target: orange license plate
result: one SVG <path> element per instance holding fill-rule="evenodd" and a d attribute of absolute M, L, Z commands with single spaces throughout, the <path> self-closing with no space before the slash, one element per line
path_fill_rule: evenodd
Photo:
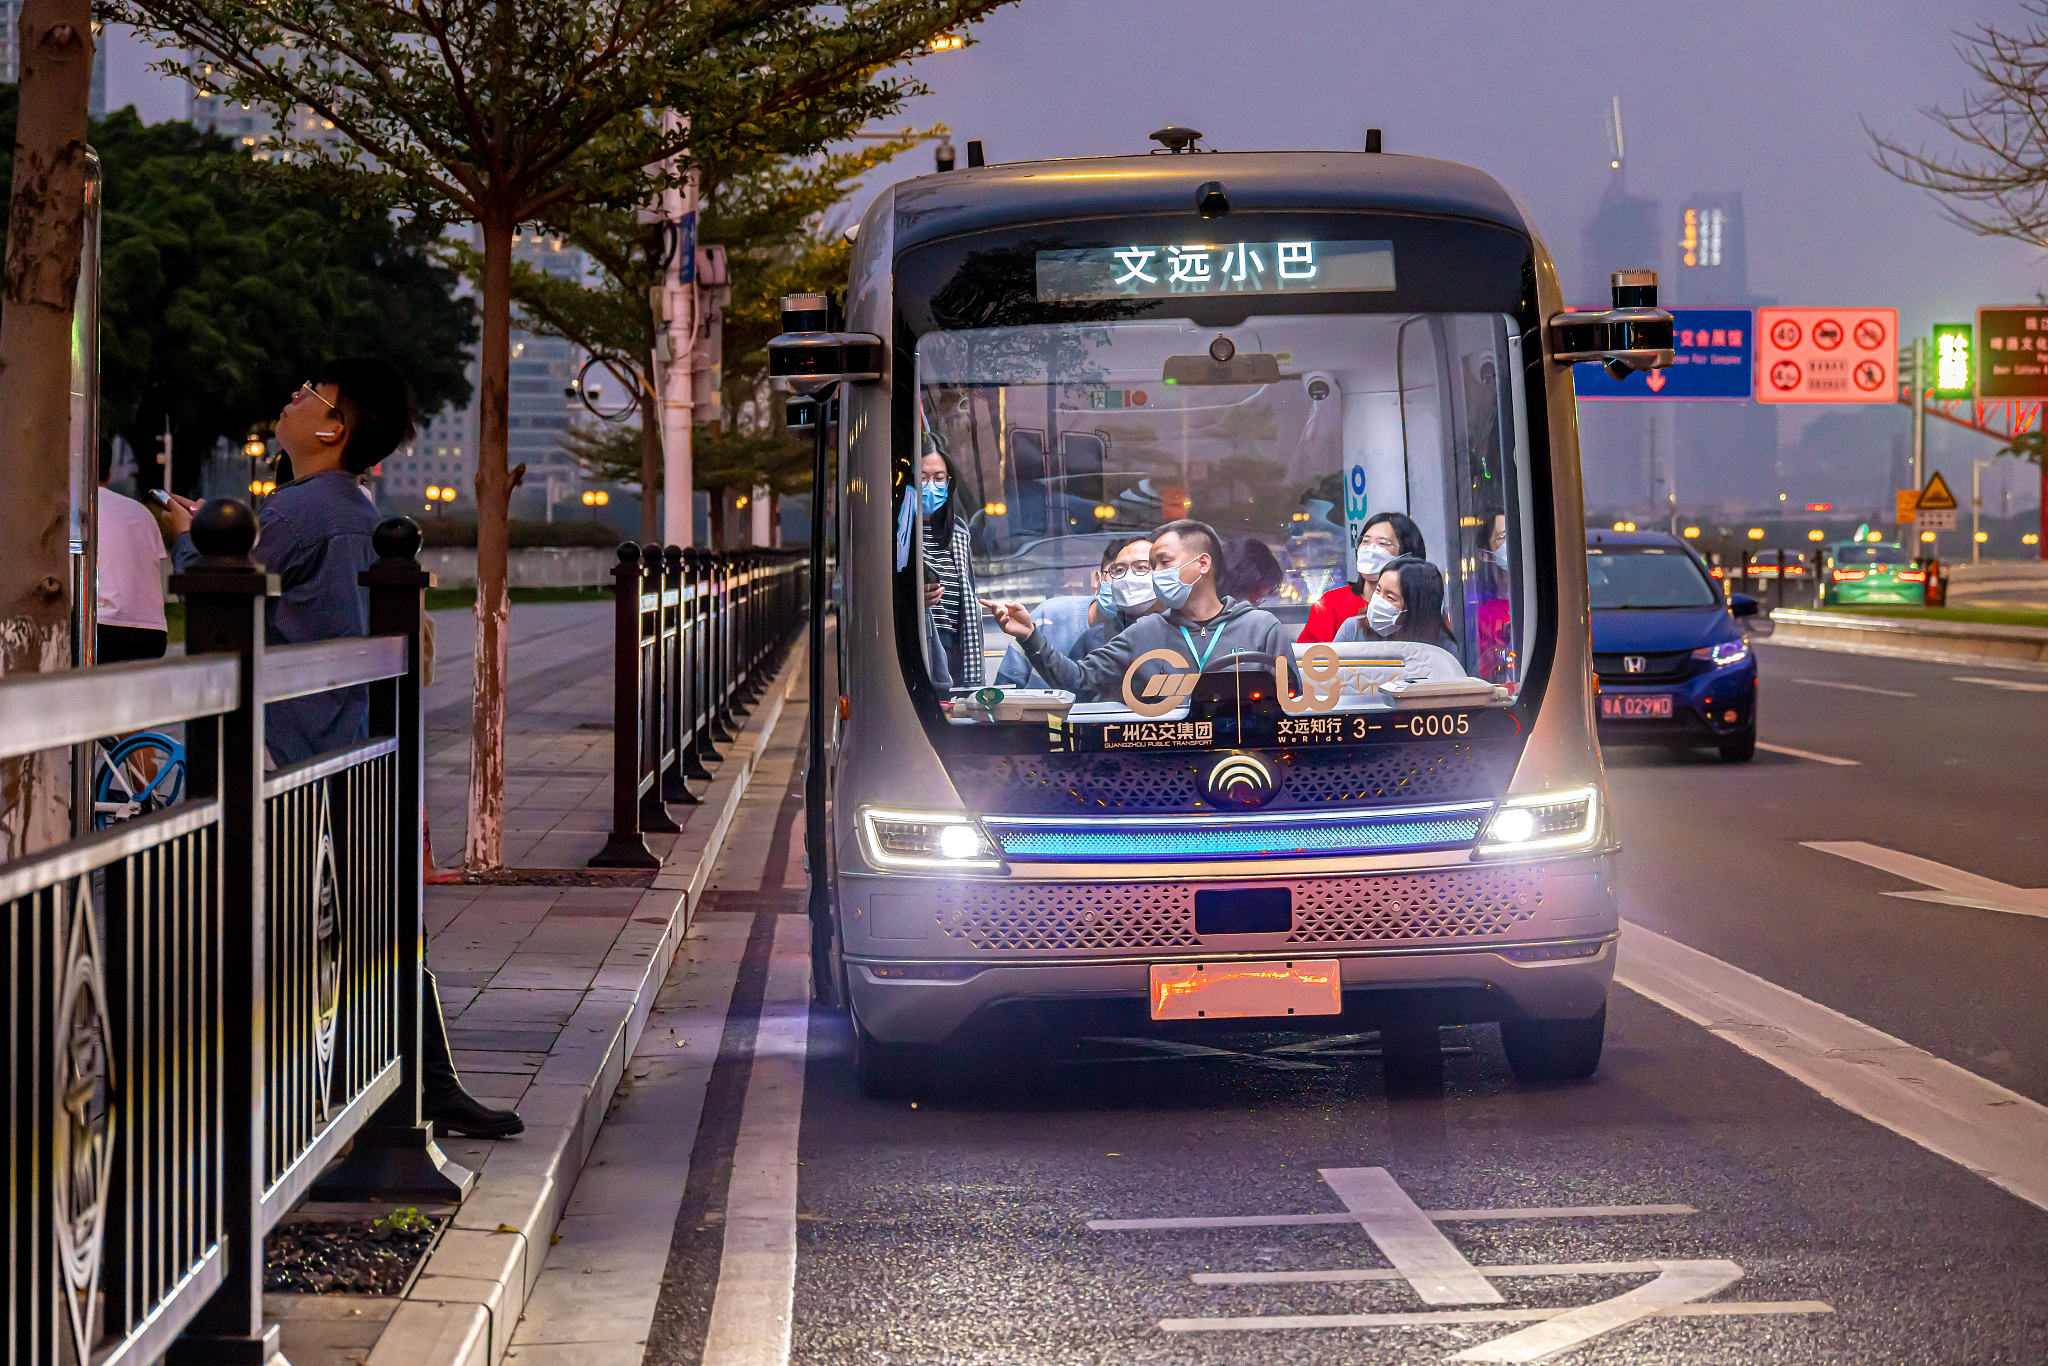
<path fill-rule="evenodd" d="M 1332 959 L 1300 959 L 1250 962 L 1154 964 L 1150 969 L 1150 1015 L 1154 1020 L 1184 1020 L 1230 1018 L 1256 1018 L 1340 1014 L 1342 1009 L 1339 961 Z"/>

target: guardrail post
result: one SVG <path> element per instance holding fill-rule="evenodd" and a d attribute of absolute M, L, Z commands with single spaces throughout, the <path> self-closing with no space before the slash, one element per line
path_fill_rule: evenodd
<path fill-rule="evenodd" d="M 681 771 L 687 779 L 709 782 L 713 776 L 704 766 L 705 757 L 716 759 L 717 755 L 700 731 L 706 693 L 702 672 L 703 658 L 702 625 L 706 608 L 706 598 L 700 586 L 696 551 L 685 549 L 677 554 L 681 567 L 685 614 L 680 635 L 682 724 L 680 734 Z"/>
<path fill-rule="evenodd" d="M 663 612 L 663 647 L 661 655 L 666 680 L 662 696 L 662 717 L 668 743 L 664 747 L 659 790 L 664 801 L 687 805 L 700 804 L 700 799 L 687 786 L 692 761 L 689 726 L 687 660 L 688 609 L 682 548 L 672 544 L 664 548 L 663 596 L 675 595 L 673 613 L 665 606 Z"/>
<path fill-rule="evenodd" d="M 640 797 L 639 827 L 644 833 L 680 833 L 681 828 L 666 811 L 662 779 L 668 737 L 666 692 L 671 685 L 664 632 L 667 616 L 662 597 L 666 579 L 663 546 L 649 541 L 642 549 L 642 611 L 637 619 L 639 632 L 640 692 L 636 702 L 640 710 L 641 741 L 640 766 L 635 782 L 636 792 L 644 781 L 647 790 Z M 650 615 L 646 607 L 650 597 L 654 605 Z"/>
<path fill-rule="evenodd" d="M 733 743 L 737 728 L 730 710 L 731 667 L 730 639 L 732 596 L 727 556 L 722 552 L 712 552 L 710 556 L 710 574 L 714 587 L 710 654 L 713 676 L 710 734 L 719 743 Z"/>
<path fill-rule="evenodd" d="M 612 828 L 604 847 L 587 862 L 590 867 L 659 868 L 659 860 L 648 850 L 641 829 L 639 782 L 642 749 L 640 731 L 641 612 L 642 569 L 640 547 L 631 541 L 620 544 L 614 572 L 615 588 L 613 807 Z"/>
<path fill-rule="evenodd" d="M 187 746 L 193 788 L 218 792 L 222 805 L 220 838 L 223 1010 L 221 1023 L 223 1108 L 221 1175 L 225 1279 L 168 1352 L 173 1363 L 263 1364 L 279 1356 L 279 1328 L 263 1323 L 263 1196 L 265 1163 L 266 898 L 263 801 L 264 721 L 261 697 L 266 597 L 277 593 L 277 580 L 249 558 L 260 528 L 254 511 L 233 499 L 213 499 L 195 514 L 190 535 L 201 556 L 190 571 L 172 576 L 170 587 L 187 602 L 186 654 L 234 654 L 241 663 L 237 709 L 219 719 L 219 769 L 212 772 L 214 745 Z"/>
<path fill-rule="evenodd" d="M 693 566 L 692 574 L 697 591 L 693 641 L 694 658 L 692 672 L 693 737 L 696 756 L 700 763 L 716 763 L 723 757 L 714 744 L 714 721 L 716 709 L 714 647 L 717 604 L 711 553 L 693 548 L 685 551 L 686 564 Z"/>
<path fill-rule="evenodd" d="M 423 1115 L 422 1029 L 424 946 L 424 736 L 422 635 L 425 591 L 436 579 L 417 564 L 422 531 L 410 518 L 396 517 L 381 522 L 372 536 L 379 558 L 358 580 L 368 591 L 368 631 L 373 635 L 404 635 L 408 643 L 407 673 L 370 686 L 370 735 L 397 737 L 399 788 L 393 814 L 397 881 L 396 932 L 398 1034 L 401 1065 L 401 1084 L 356 1134 L 350 1154 L 317 1181 L 313 1191 L 326 1200 L 381 1199 L 457 1203 L 474 1185 L 476 1174 L 445 1157 Z"/>

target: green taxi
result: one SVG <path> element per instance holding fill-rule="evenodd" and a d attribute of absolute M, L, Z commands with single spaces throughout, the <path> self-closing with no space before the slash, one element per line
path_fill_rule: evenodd
<path fill-rule="evenodd" d="M 1841 542 L 1828 547 L 1826 568 L 1820 576 L 1820 606 L 1869 603 L 1925 605 L 1925 571 L 1916 564 L 1909 550 L 1897 543 Z"/>

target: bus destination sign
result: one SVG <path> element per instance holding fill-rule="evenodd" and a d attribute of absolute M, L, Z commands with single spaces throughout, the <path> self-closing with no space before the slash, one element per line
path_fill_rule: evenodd
<path fill-rule="evenodd" d="M 1036 255 L 1036 298 L 1043 303 L 1246 293 L 1292 293 L 1349 291 L 1390 291 L 1396 288 L 1393 243 L 1389 240 L 1162 244 L 1038 251 Z"/>

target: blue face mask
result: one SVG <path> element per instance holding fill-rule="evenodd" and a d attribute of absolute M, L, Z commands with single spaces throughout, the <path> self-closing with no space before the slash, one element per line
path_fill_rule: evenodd
<path fill-rule="evenodd" d="M 1104 578 L 1098 588 L 1095 600 L 1096 605 L 1105 620 L 1113 619 L 1115 612 L 1115 604 L 1110 580 Z"/>
<path fill-rule="evenodd" d="M 1151 576 L 1154 594 L 1168 609 L 1177 609 L 1186 603 L 1191 594 L 1193 585 L 1180 579 L 1181 566 L 1155 569 Z"/>
<path fill-rule="evenodd" d="M 948 492 L 948 481 L 944 479 L 926 479 L 921 486 L 921 505 L 924 513 L 927 517 L 935 515 L 946 503 Z"/>

